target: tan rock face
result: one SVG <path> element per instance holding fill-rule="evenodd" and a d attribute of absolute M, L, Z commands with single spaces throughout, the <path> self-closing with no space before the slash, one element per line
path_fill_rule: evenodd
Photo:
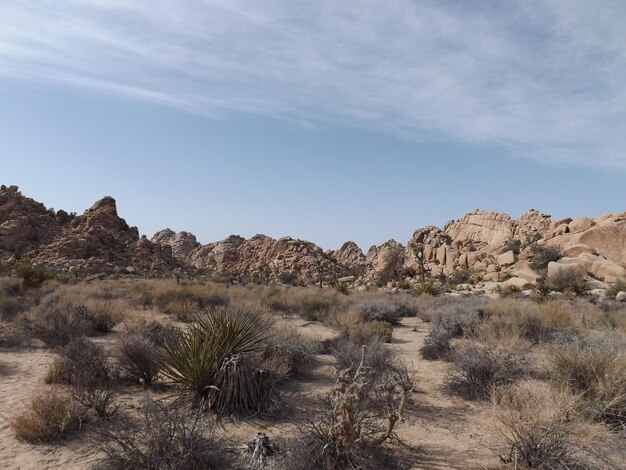
<path fill-rule="evenodd" d="M 1 186 L 0 188 L 0 256 L 4 251 L 4 258 L 13 255 L 21 256 L 51 242 L 54 238 L 71 219 L 65 212 L 59 211 L 59 217 L 53 212 L 48 210 L 43 204 L 21 195 L 17 186 Z"/>
<path fill-rule="evenodd" d="M 164 246 L 170 246 L 174 257 L 181 261 L 186 261 L 192 251 L 200 247 L 201 245 L 193 234 L 183 231 L 177 233 L 168 228 L 154 234 L 151 240 L 153 243 L 157 243 Z"/>
<path fill-rule="evenodd" d="M 506 266 L 514 264 L 516 260 L 514 252 L 511 250 L 508 251 L 498 256 L 497 261 L 498 264 L 502 266 Z"/>
<path fill-rule="evenodd" d="M 492 246 L 501 246 L 507 241 L 513 238 L 515 231 L 515 226 L 513 221 L 509 215 L 481 210 L 477 210 L 468 214 L 456 222 L 449 222 L 444 229 L 445 234 L 455 241 L 474 241 L 483 242 Z"/>
<path fill-rule="evenodd" d="M 325 282 L 350 274 L 350 270 L 324 251 L 318 246 L 310 242 L 286 237 L 277 240 L 263 235 L 256 235 L 248 240 L 235 234 L 222 241 L 199 247 L 189 255 L 188 260 L 195 268 L 213 274 L 257 279 L 266 278 L 273 281 L 283 279 L 286 274 L 291 274 L 302 282 L 316 282 L 321 268 Z"/>
<path fill-rule="evenodd" d="M 105 197 L 97 202 L 82 215 L 75 217 L 66 229 L 59 232 L 52 242 L 41 249 L 34 257 L 35 262 L 63 270 L 74 270 L 90 273 L 106 272 L 128 268 L 141 273 L 169 273 L 180 267 L 174 261 L 169 248 L 165 250 L 160 245 L 152 243 L 144 237 L 140 238 L 136 227 L 130 227 L 125 220 L 118 216 L 115 200 L 110 197 Z"/>

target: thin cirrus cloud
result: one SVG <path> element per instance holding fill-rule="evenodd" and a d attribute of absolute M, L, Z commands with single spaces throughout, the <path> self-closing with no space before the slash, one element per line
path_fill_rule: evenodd
<path fill-rule="evenodd" d="M 15 0 L 0 3 L 0 79 L 79 87 L 151 102 L 212 117 L 233 111 L 313 122 L 317 120 L 354 125 L 411 139 L 438 138 L 500 146 L 509 154 L 557 165 L 584 165 L 626 170 L 626 16 L 625 2 L 608 0 L 599 5 L 580 0 L 535 0 L 515 2 L 412 1 L 408 0 L 339 2 L 332 0 L 287 1 L 225 0 L 90 0 L 46 1 Z"/>

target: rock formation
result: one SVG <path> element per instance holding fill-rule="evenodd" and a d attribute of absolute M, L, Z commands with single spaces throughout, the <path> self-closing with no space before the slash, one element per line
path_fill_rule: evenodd
<path fill-rule="evenodd" d="M 370 248 L 366 256 L 354 242 L 346 242 L 339 249 L 324 251 L 313 243 L 288 237 L 276 239 L 263 235 L 256 235 L 249 240 L 234 234 L 222 241 L 201 245 L 193 234 L 165 229 L 158 232 L 149 240 L 119 217 L 114 198 L 106 197 L 98 201 L 82 215 L 70 215 L 63 211 L 53 212 L 40 203 L 22 195 L 16 186 L 0 186 L 0 260 L 6 265 L 22 259 L 45 265 L 54 270 L 82 273 L 119 272 L 155 276 L 169 276 L 185 271 L 206 276 L 267 282 L 318 283 L 320 274 L 326 284 L 341 278 L 354 278 L 357 284 L 385 284 L 407 278 L 420 279 L 421 264 L 416 257 L 417 250 L 422 253 L 426 277 L 450 276 L 461 271 L 472 281 L 506 281 L 519 286 L 527 286 L 542 276 L 574 268 L 583 271 L 597 282 L 612 283 L 626 275 L 626 213 L 552 221 L 549 215 L 531 209 L 515 221 L 507 214 L 476 210 L 455 221 L 448 222 L 443 229 L 431 226 L 416 230 L 406 245 L 393 240 Z M 549 264 L 546 271 L 538 273 L 531 268 L 536 249 L 557 248 L 562 258 Z"/>

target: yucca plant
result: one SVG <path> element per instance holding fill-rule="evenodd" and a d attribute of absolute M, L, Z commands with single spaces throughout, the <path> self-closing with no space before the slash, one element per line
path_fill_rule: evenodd
<path fill-rule="evenodd" d="M 185 401 L 189 399 L 204 406 L 211 407 L 222 413 L 237 413 L 248 411 L 256 403 L 264 404 L 262 395 L 266 389 L 256 383 L 263 378 L 253 364 L 254 356 L 263 350 L 267 337 L 267 325 L 260 315 L 249 311 L 219 307 L 204 314 L 197 315 L 186 331 L 182 332 L 164 345 L 162 356 L 163 365 L 162 370 L 165 377 L 182 386 L 181 400 Z"/>
<path fill-rule="evenodd" d="M 552 284 L 544 278 L 539 278 L 533 285 L 532 283 L 531 289 L 533 293 L 534 299 L 539 302 L 543 302 L 549 299 L 550 294 L 553 290 Z"/>
<path fill-rule="evenodd" d="M 572 297 L 584 297 L 589 292 L 590 288 L 585 278 L 579 278 L 581 279 L 576 279 L 571 282 L 567 288 L 566 291 L 567 294 Z"/>
<path fill-rule="evenodd" d="M 430 279 L 418 284 L 414 288 L 415 292 L 419 295 L 427 295 L 436 296 L 440 295 L 444 292 L 444 288 L 442 284 L 434 280 Z"/>

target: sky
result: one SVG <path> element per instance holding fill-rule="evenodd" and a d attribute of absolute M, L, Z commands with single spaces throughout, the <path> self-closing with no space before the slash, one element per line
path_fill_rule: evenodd
<path fill-rule="evenodd" d="M 63 0 L 14 0 L 0 3 L 0 184 L 17 184 L 23 193 L 57 209 L 82 212 L 105 194 L 117 198 L 119 214 L 149 236 L 165 227 L 193 232 L 203 244 L 234 234 L 290 236 L 313 241 L 325 248 L 337 248 L 346 240 L 355 240 L 364 249 L 392 238 L 405 243 L 417 227 L 439 225 L 477 208 L 509 213 L 514 219 L 532 207 L 559 218 L 626 211 L 626 1 L 529 0 L 523 1 L 403 0 L 338 2 L 334 0 Z"/>

